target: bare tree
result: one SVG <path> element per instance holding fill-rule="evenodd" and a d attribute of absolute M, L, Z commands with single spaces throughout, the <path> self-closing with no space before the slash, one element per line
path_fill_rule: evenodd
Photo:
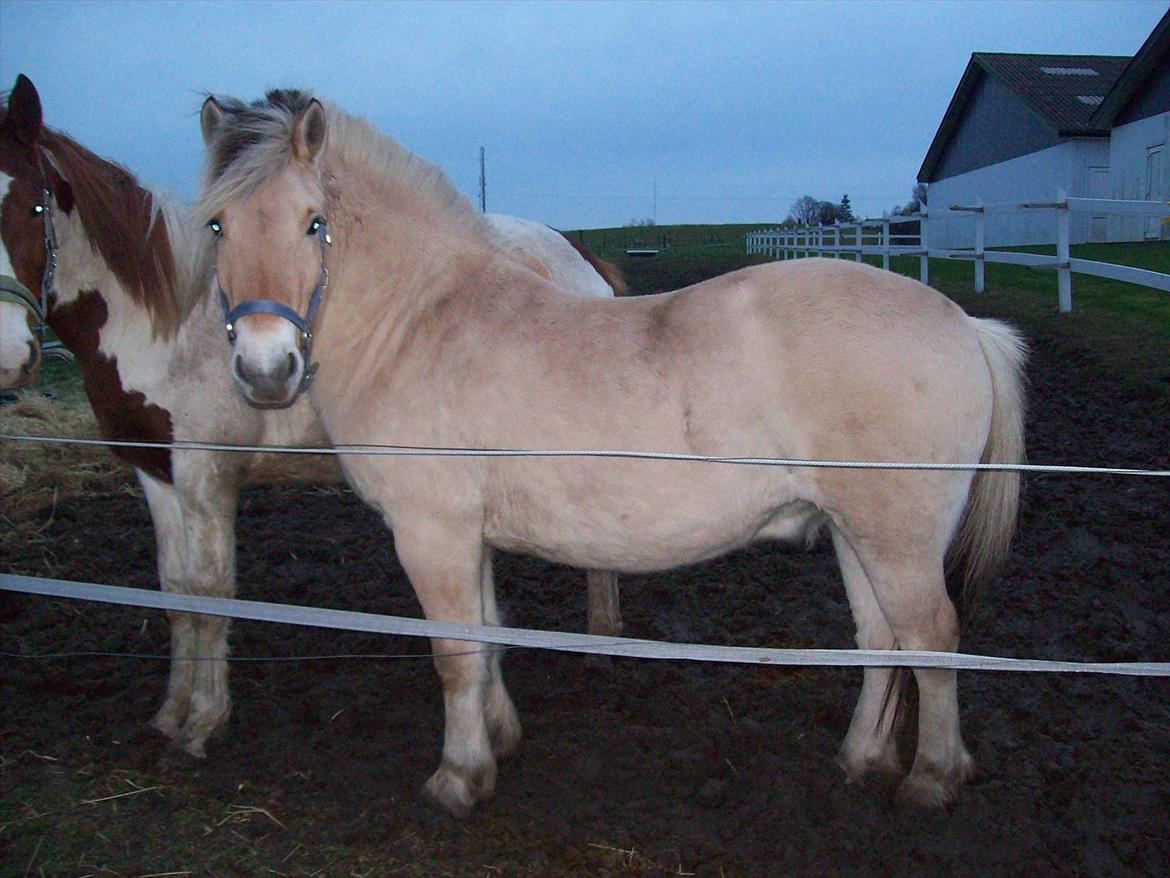
<path fill-rule="evenodd" d="M 791 211 L 792 217 L 799 223 L 803 225 L 814 225 L 819 222 L 821 210 L 821 201 L 809 195 L 804 195 L 792 204 Z"/>

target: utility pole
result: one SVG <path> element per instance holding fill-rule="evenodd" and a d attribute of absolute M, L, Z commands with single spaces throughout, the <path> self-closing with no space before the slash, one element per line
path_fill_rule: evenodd
<path fill-rule="evenodd" d="M 479 150 L 480 171 L 479 186 L 479 201 L 481 212 L 486 213 L 486 187 L 485 164 L 485 151 L 482 145 Z"/>

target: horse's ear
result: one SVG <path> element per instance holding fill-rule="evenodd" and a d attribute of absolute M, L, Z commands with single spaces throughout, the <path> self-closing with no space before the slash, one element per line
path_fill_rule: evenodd
<path fill-rule="evenodd" d="M 317 99 L 313 99 L 297 120 L 293 131 L 292 142 L 295 154 L 303 160 L 310 163 L 314 162 L 320 153 L 326 140 L 327 128 L 326 114 L 323 106 Z"/>
<path fill-rule="evenodd" d="M 225 114 L 223 109 L 213 96 L 208 96 L 205 100 L 201 109 L 200 120 L 202 136 L 206 145 L 210 145 L 216 131 L 223 121 Z"/>
<path fill-rule="evenodd" d="M 42 123 L 42 110 L 38 92 L 30 79 L 23 74 L 19 74 L 9 98 L 9 104 L 5 125 L 10 127 L 17 139 L 30 146 L 36 143 L 40 134 Z"/>

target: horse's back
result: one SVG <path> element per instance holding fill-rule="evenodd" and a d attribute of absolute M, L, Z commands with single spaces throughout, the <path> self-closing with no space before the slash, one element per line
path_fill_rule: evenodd
<path fill-rule="evenodd" d="M 538 222 L 504 214 L 488 214 L 487 218 L 493 234 L 505 250 L 536 259 L 546 270 L 551 281 L 564 291 L 579 295 L 603 298 L 612 297 L 614 292 L 607 280 L 561 233 Z"/>

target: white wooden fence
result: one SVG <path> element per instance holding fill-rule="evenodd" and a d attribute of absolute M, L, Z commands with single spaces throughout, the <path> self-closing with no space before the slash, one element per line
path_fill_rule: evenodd
<path fill-rule="evenodd" d="M 891 256 L 918 256 L 920 261 L 920 281 L 929 284 L 929 258 L 965 259 L 974 262 L 975 290 L 984 291 L 984 264 L 990 262 L 1024 265 L 1034 268 L 1057 270 L 1059 310 L 1066 313 L 1072 310 L 1071 273 L 1079 273 L 1108 278 L 1170 292 L 1170 275 L 1141 268 L 1070 257 L 1069 217 L 1071 211 L 1136 217 L 1160 224 L 1169 220 L 1170 206 L 1164 202 L 1070 197 L 1058 190 L 1055 200 L 956 205 L 940 212 L 946 215 L 973 215 L 975 220 L 973 248 L 969 249 L 931 249 L 928 242 L 931 213 L 926 210 L 914 215 L 861 220 L 854 223 L 753 231 L 746 238 L 748 254 L 765 254 L 781 259 L 831 255 L 839 258 L 850 254 L 858 262 L 865 256 L 882 256 L 882 267 L 888 270 Z M 1056 255 L 984 249 L 986 216 L 1032 210 L 1052 211 L 1056 228 Z M 891 227 L 919 221 L 920 235 L 895 233 Z"/>

